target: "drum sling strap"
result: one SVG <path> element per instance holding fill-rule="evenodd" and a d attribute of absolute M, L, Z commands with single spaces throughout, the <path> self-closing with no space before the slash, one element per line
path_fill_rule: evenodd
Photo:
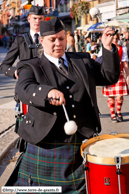
<path fill-rule="evenodd" d="M 36 43 L 32 44 L 29 38 L 27 33 L 26 32 L 23 36 L 26 42 L 26 44 L 27 44 L 29 49 L 35 49 L 36 55 L 37 57 L 38 53 L 38 50 L 39 44 L 34 44 Z"/>
<path fill-rule="evenodd" d="M 27 33 L 26 33 L 23 35 L 26 42 L 29 48 L 32 49 L 36 48 L 36 45 L 31 43 L 31 42 L 29 38 Z"/>

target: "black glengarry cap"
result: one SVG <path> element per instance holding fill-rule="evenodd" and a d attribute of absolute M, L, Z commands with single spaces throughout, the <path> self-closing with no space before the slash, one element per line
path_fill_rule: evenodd
<path fill-rule="evenodd" d="M 56 17 L 54 19 L 46 21 L 41 21 L 40 24 L 40 32 L 41 36 L 45 36 L 55 34 L 63 30 L 65 30 L 65 27 L 62 21 L 58 19 L 60 18 Z"/>
<path fill-rule="evenodd" d="M 29 14 L 36 15 L 44 15 L 44 7 L 42 6 L 36 6 L 32 5 L 29 11 Z"/>

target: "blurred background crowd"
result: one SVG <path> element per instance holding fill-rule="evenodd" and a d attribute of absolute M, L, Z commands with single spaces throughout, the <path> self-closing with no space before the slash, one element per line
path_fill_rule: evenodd
<path fill-rule="evenodd" d="M 67 31 L 67 46 L 66 50 L 69 52 L 75 52 L 73 51 L 80 52 L 89 52 L 91 56 L 94 60 L 98 57 L 102 55 L 101 49 L 102 45 L 102 33 L 99 32 L 91 33 L 80 30 L 75 30 L 73 35 L 70 31 Z M 119 39 L 118 43 L 119 45 L 127 47 L 128 60 L 129 58 L 129 30 L 126 28 L 122 28 L 121 31 L 121 33 L 119 33 Z"/>
<path fill-rule="evenodd" d="M 66 51 L 69 52 L 89 52 L 91 56 L 94 60 L 98 57 L 102 55 L 101 51 L 102 43 L 101 38 L 102 40 L 102 32 L 94 32 L 94 33 L 76 29 L 73 34 L 71 31 L 67 31 L 66 33 L 67 41 Z M 118 43 L 119 45 L 127 47 L 128 60 L 129 58 L 129 32 L 128 28 L 121 28 L 121 32 L 119 34 L 119 39 Z M 5 48 L 9 49 L 14 41 L 16 36 L 21 36 L 22 34 L 23 33 L 14 34 L 14 33 L 10 35 L 11 34 L 0 36 L 0 46 L 2 46 Z"/>
<path fill-rule="evenodd" d="M 21 36 L 22 34 L 23 33 L 14 34 L 16 33 L 10 34 L 11 33 L 6 34 L 5 32 L 5 34 L 0 36 L 0 46 L 4 46 L 3 47 L 8 49 L 8 51 L 14 41 L 16 36 Z"/>

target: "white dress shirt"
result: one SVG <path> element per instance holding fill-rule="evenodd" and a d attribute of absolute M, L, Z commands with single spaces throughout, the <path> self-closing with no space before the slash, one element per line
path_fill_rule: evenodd
<path fill-rule="evenodd" d="M 30 34 L 33 40 L 34 43 L 35 41 L 35 37 L 36 39 L 35 34 L 35 32 L 30 29 Z M 40 32 L 38 32 L 36 33 L 39 34 L 40 37 Z M 40 41 L 39 42 L 40 44 Z"/>
<path fill-rule="evenodd" d="M 59 69 L 60 63 L 59 62 L 59 58 L 56 58 L 49 55 L 44 52 L 45 57 L 51 62 L 54 63 Z M 68 63 L 65 52 L 64 54 L 61 58 L 65 59 L 64 60 L 64 64 L 68 67 Z"/>

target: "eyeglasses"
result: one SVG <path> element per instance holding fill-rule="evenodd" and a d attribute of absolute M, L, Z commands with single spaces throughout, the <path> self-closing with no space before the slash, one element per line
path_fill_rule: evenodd
<path fill-rule="evenodd" d="M 113 38 L 113 40 L 118 40 L 118 38 Z"/>

